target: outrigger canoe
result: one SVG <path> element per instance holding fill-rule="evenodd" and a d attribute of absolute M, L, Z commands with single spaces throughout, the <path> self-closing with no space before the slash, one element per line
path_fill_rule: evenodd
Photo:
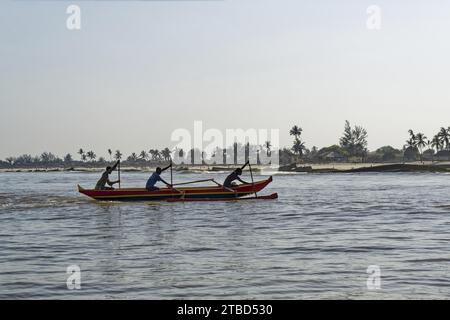
<path fill-rule="evenodd" d="M 96 200 L 105 201 L 167 201 L 171 202 L 182 201 L 213 201 L 236 200 L 254 200 L 258 199 L 262 200 L 275 199 L 278 197 L 276 193 L 266 196 L 258 196 L 257 193 L 266 187 L 272 180 L 271 175 L 268 179 L 252 183 L 239 185 L 232 188 L 227 188 L 221 185 L 216 182 L 217 186 L 201 187 L 186 187 L 164 188 L 154 191 L 149 191 L 144 188 L 123 188 L 111 190 L 105 190 L 85 189 L 78 185 L 78 191 L 83 194 Z M 255 195 L 252 197 L 245 197 L 250 195 Z"/>

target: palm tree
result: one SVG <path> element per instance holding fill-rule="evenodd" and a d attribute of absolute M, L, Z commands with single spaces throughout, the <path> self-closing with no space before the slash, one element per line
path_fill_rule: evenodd
<path fill-rule="evenodd" d="M 152 160 L 155 160 L 155 149 L 150 149 L 148 152 Z"/>
<path fill-rule="evenodd" d="M 110 157 L 111 162 L 112 160 L 112 150 L 110 149 L 108 149 L 108 153 Z"/>
<path fill-rule="evenodd" d="M 96 156 L 96 154 L 91 150 L 90 152 L 89 150 L 86 154 L 89 159 L 93 162 L 95 160 Z"/>
<path fill-rule="evenodd" d="M 300 137 L 302 132 L 302 128 L 296 125 L 295 125 L 291 128 L 290 133 L 290 135 L 296 137 L 294 138 L 298 138 Z"/>
<path fill-rule="evenodd" d="M 161 151 L 161 154 L 164 159 L 164 160 L 169 161 L 171 158 L 171 153 L 172 153 L 170 149 L 166 147 L 166 148 Z"/>
<path fill-rule="evenodd" d="M 410 139 L 415 140 L 416 140 L 416 136 L 411 128 L 410 130 L 409 128 L 408 132 L 410 135 Z"/>
<path fill-rule="evenodd" d="M 428 138 L 422 133 L 417 133 L 415 136 L 415 141 L 416 145 L 419 150 L 421 156 L 421 160 L 423 163 L 423 151 L 422 153 L 423 148 L 427 145 L 426 139 Z"/>
<path fill-rule="evenodd" d="M 153 161 L 156 161 L 161 157 L 160 152 L 158 149 L 150 149 L 149 152 L 151 156 Z"/>
<path fill-rule="evenodd" d="M 406 140 L 406 144 L 405 144 L 404 148 L 415 148 L 417 147 L 416 140 L 411 137 L 410 139 Z"/>
<path fill-rule="evenodd" d="M 431 144 L 430 144 L 432 148 L 436 149 L 436 152 L 438 152 L 442 149 L 443 145 L 443 144 L 439 136 L 440 135 L 435 135 L 431 141 Z"/>
<path fill-rule="evenodd" d="M 296 154 L 301 157 L 306 148 L 304 142 L 298 139 L 295 139 L 294 142 L 294 144 L 292 148 L 292 151 Z"/>
<path fill-rule="evenodd" d="M 271 146 L 272 146 L 270 141 L 265 141 L 264 148 L 265 146 L 267 156 L 269 157 L 271 152 Z"/>
<path fill-rule="evenodd" d="M 136 162 L 138 159 L 138 157 L 136 153 L 134 151 L 127 159 L 127 161 L 134 162 Z"/>
<path fill-rule="evenodd" d="M 5 159 L 11 166 L 15 160 L 15 158 L 13 157 L 9 157 Z"/>
<path fill-rule="evenodd" d="M 204 151 L 202 151 L 201 154 L 202 164 L 205 164 L 205 160 L 207 156 L 207 153 Z M 170 155 L 169 158 L 170 160 Z"/>
<path fill-rule="evenodd" d="M 116 150 L 115 153 L 114 157 L 116 161 L 117 159 L 118 161 L 122 159 L 122 153 L 118 150 Z"/>
<path fill-rule="evenodd" d="M 432 150 L 431 143 L 432 145 L 432 141 L 429 139 L 427 139 L 426 144 L 428 148 L 428 150 Z"/>
<path fill-rule="evenodd" d="M 148 159 L 148 153 L 145 151 L 143 149 L 139 155 L 139 158 L 145 161 Z"/>
<path fill-rule="evenodd" d="M 83 149 L 81 147 L 78 152 L 78 153 L 80 156 L 81 160 L 84 161 L 85 160 L 85 157 L 82 156 L 85 154 L 85 153 Z M 84 159 L 84 160 L 82 159 L 84 158 Z"/>
<path fill-rule="evenodd" d="M 179 159 L 177 160 L 180 161 L 181 159 L 181 164 L 184 164 L 183 158 L 184 158 L 185 153 L 183 149 L 181 147 L 180 149 L 176 149 L 175 151 L 178 155 Z"/>
<path fill-rule="evenodd" d="M 446 149 L 449 149 L 450 147 L 450 130 L 448 130 L 443 127 L 442 126 L 438 134 L 438 135 L 441 141 L 441 142 Z"/>

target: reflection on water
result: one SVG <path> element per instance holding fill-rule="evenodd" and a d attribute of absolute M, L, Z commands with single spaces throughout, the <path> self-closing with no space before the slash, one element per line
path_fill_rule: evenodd
<path fill-rule="evenodd" d="M 323 174 L 277 175 L 271 185 L 261 194 L 279 192 L 280 199 L 274 201 L 177 203 L 99 203 L 77 194 L 76 183 L 87 187 L 95 184 L 97 175 L 90 173 L 1 173 L 0 196 L 0 298 L 213 298 L 348 298 L 353 299 L 376 298 L 446 298 L 450 292 L 448 243 L 450 239 L 450 182 L 445 174 Z M 82 290 L 71 291 L 66 288 L 66 267 L 73 264 L 80 265 L 82 274 Z M 370 292 L 366 286 L 368 265 L 377 265 L 381 267 L 382 289 Z M 142 186 L 148 175 L 141 173 L 125 173 L 123 179 L 126 186 Z M 202 179 L 211 174 L 218 181 L 224 178 L 223 173 L 176 175 L 179 181 Z"/>

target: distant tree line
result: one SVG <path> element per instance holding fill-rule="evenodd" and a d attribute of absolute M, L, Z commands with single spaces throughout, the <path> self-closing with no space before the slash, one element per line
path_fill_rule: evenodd
<path fill-rule="evenodd" d="M 440 129 L 430 140 L 424 135 L 426 134 L 420 132 L 416 133 L 411 129 L 408 131 L 409 137 L 406 141 L 404 148 L 404 152 L 406 160 L 415 160 L 420 159 L 421 161 L 426 160 L 450 160 L 450 125 L 448 128 L 442 127 Z"/>
<path fill-rule="evenodd" d="M 402 150 L 388 146 L 384 146 L 370 153 L 367 148 L 368 131 L 360 126 L 351 126 L 350 121 L 345 121 L 344 130 L 338 144 L 319 149 L 315 146 L 308 150 L 302 137 L 303 129 L 296 124 L 290 129 L 289 133 L 294 139 L 291 147 L 278 150 L 279 164 L 330 162 L 389 162 L 450 160 L 450 127 L 446 128 L 442 127 L 430 140 L 421 132 L 408 131 L 409 136 Z M 209 156 L 205 151 L 194 149 L 189 150 L 177 149 L 173 151 L 168 148 L 143 150 L 139 152 L 133 152 L 125 158 L 120 150 L 107 149 L 108 159 L 101 156 L 97 157 L 96 153 L 92 150 L 86 151 L 81 148 L 77 151 L 78 158 L 74 159 L 70 152 L 61 158 L 50 152 L 44 152 L 38 156 L 33 156 L 26 154 L 15 157 L 7 157 L 4 161 L 0 160 L 0 168 L 9 168 L 54 167 L 72 167 L 76 166 L 91 167 L 99 167 L 104 166 L 108 163 L 119 160 L 125 165 L 134 166 L 145 166 L 158 165 L 170 161 L 176 152 L 177 157 L 189 159 L 183 164 L 190 165 L 194 164 L 193 157 L 200 157 L 203 163 L 214 164 L 237 164 L 247 160 L 251 154 L 257 154 L 257 163 L 263 151 L 269 158 L 273 152 L 271 142 L 267 141 L 262 145 L 256 145 L 235 143 L 227 149 L 216 148 Z M 238 151 L 243 151 L 244 159 L 237 159 Z"/>

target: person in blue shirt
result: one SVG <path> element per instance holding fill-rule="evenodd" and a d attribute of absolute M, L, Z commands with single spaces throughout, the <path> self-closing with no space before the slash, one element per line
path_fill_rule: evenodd
<path fill-rule="evenodd" d="M 172 187 L 172 185 L 167 182 L 160 177 L 160 174 L 164 171 L 172 166 L 171 163 L 170 165 L 162 169 L 159 167 L 157 167 L 155 172 L 150 176 L 146 184 L 146 189 L 149 191 L 153 191 L 158 190 L 160 189 L 154 185 L 159 181 L 163 182 L 165 184 L 169 187 Z"/>

